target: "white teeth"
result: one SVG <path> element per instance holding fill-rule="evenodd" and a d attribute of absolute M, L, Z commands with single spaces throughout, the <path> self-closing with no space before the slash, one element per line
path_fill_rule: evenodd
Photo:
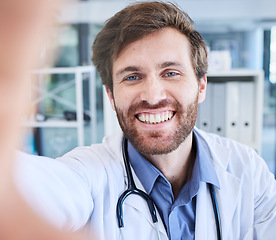
<path fill-rule="evenodd" d="M 142 114 L 139 118 L 140 121 L 145 122 L 146 120 L 146 119 L 145 115 Z"/>
<path fill-rule="evenodd" d="M 149 114 L 145 113 L 141 114 L 138 115 L 138 119 L 142 122 L 153 124 L 155 124 L 162 123 L 162 122 L 170 120 L 173 116 L 173 113 L 170 111 L 166 111 L 168 112 L 164 112 L 155 114 Z"/>
<path fill-rule="evenodd" d="M 165 120 L 164 112 L 163 114 L 162 112 L 161 118 L 161 122 L 164 122 Z"/>
<path fill-rule="evenodd" d="M 161 116 L 160 115 L 156 115 L 155 118 L 156 123 L 157 122 L 161 122 Z"/>
<path fill-rule="evenodd" d="M 166 112 L 165 115 L 165 119 L 168 119 L 168 112 Z"/>
<path fill-rule="evenodd" d="M 151 123 L 155 123 L 155 116 L 152 114 L 151 113 L 149 122 Z"/>

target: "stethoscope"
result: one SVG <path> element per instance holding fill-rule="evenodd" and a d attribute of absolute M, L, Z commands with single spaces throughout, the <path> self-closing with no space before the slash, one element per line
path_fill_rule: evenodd
<path fill-rule="evenodd" d="M 124 136 L 122 146 L 122 151 L 125 168 L 126 171 L 128 184 L 127 189 L 120 196 L 117 203 L 117 219 L 119 228 L 121 229 L 124 227 L 123 214 L 123 203 L 126 198 L 131 194 L 135 194 L 139 196 L 145 200 L 148 206 L 152 219 L 157 231 L 158 240 L 161 240 L 159 228 L 158 223 L 156 208 L 154 202 L 150 196 L 148 194 L 141 190 L 137 188 L 135 184 L 130 166 L 128 153 L 127 148 L 127 140 Z M 220 216 L 217 203 L 216 196 L 213 185 L 208 183 L 208 187 L 210 192 L 212 202 L 215 218 L 217 229 L 217 236 L 218 240 L 222 240 L 222 234 Z M 123 231 L 121 231 L 122 235 L 123 240 L 124 238 Z"/>

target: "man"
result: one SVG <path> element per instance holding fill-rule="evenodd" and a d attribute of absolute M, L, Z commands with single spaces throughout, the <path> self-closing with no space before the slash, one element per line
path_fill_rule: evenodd
<path fill-rule="evenodd" d="M 273 239 L 276 225 L 276 184 L 264 161 L 251 149 L 236 142 L 203 132 L 194 127 L 197 114 L 197 105 L 204 101 L 207 81 L 207 52 L 205 44 L 200 34 L 194 30 L 193 23 L 189 16 L 174 5 L 160 2 L 146 2 L 132 5 L 119 12 L 109 20 L 95 39 L 92 60 L 100 74 L 113 108 L 116 112 L 123 134 L 105 138 L 101 144 L 78 148 L 66 154 L 56 162 L 46 160 L 43 165 L 38 161 L 23 167 L 36 186 L 35 194 L 25 193 L 32 203 L 44 212 L 43 214 L 60 227 L 75 230 L 90 226 L 97 231 L 99 239 L 218 239 L 220 233 L 224 239 Z M 130 194 L 117 206 L 118 201 L 131 181 L 127 176 L 123 154 L 128 156 L 136 188 L 148 193 L 150 200 L 144 195 Z M 155 202 L 158 224 L 154 224 L 147 203 L 151 206 L 151 199 Z M 118 221 L 125 226 L 119 229 Z M 124 145 L 125 152 L 121 150 Z"/>

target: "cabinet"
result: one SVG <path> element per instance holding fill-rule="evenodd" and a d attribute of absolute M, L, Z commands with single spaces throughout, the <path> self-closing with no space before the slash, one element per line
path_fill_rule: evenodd
<path fill-rule="evenodd" d="M 245 70 L 232 70 L 227 72 L 209 73 L 207 77 L 207 91 L 205 101 L 199 105 L 197 122 L 196 124 L 200 129 L 233 139 L 250 146 L 260 153 L 261 153 L 261 140 L 263 105 L 263 86 L 264 76 L 263 71 Z"/>

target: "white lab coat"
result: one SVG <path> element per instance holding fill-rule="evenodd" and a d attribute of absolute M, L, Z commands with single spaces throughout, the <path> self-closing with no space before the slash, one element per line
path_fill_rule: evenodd
<path fill-rule="evenodd" d="M 116 206 L 118 198 L 126 188 L 126 174 L 124 168 L 121 148 L 122 142 L 122 133 L 116 136 L 105 138 L 102 144 L 77 148 L 57 160 L 46 159 L 42 161 L 39 159 L 20 161 L 16 177 L 19 188 L 26 199 L 40 214 L 59 227 L 74 230 L 84 227 L 93 228 L 100 240 L 109 239 L 121 239 L 116 217 Z M 220 183 L 220 189 L 215 189 L 221 220 L 223 240 L 250 240 L 254 239 L 265 240 L 276 239 L 276 185 L 273 174 L 270 173 L 264 161 L 251 149 L 231 140 L 227 139 L 195 129 L 206 150 L 215 169 Z M 125 227 L 123 231 L 126 239 L 152 240 L 157 239 L 156 229 L 153 224 L 145 201 L 137 196 L 132 195 L 125 200 L 123 210 Z M 201 183 L 196 202 L 196 215 L 195 238 L 199 240 L 217 240 L 215 219 L 209 191 L 205 183 Z M 168 239 L 166 231 L 158 214 L 160 234 L 162 240 Z M 133 171 L 135 181 L 138 188 L 144 189 Z"/>

